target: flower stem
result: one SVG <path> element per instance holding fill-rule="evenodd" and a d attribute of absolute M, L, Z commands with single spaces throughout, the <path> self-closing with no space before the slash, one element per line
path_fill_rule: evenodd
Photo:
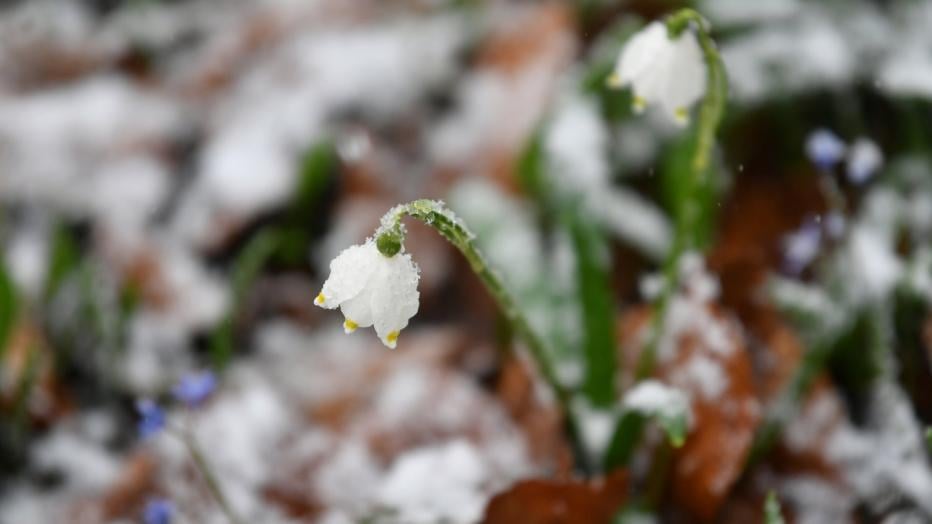
<path fill-rule="evenodd" d="M 376 236 L 377 244 L 382 237 L 390 239 L 382 243 L 393 244 L 394 239 L 403 238 L 404 230 L 400 220 L 405 216 L 409 216 L 429 225 L 461 252 L 476 274 L 499 305 L 502 312 L 517 334 L 525 343 L 541 375 L 550 388 L 564 412 L 573 445 L 578 447 L 581 441 L 579 430 L 573 419 L 570 409 L 571 393 L 560 381 L 551 359 L 551 352 L 544 340 L 534 330 L 513 296 L 507 289 L 498 273 L 493 270 L 475 244 L 473 233 L 447 208 L 441 202 L 425 199 L 421 199 L 397 206 L 388 212 L 382 220 L 382 226 Z"/>
<path fill-rule="evenodd" d="M 697 194 L 706 182 L 709 171 L 709 162 L 715 143 L 716 134 L 724 115 L 728 95 L 727 78 L 724 66 L 715 44 L 710 35 L 710 23 L 694 9 L 684 8 L 669 16 L 666 21 L 670 37 L 677 37 L 692 24 L 695 28 L 707 67 L 706 92 L 701 106 L 695 134 L 693 154 L 690 165 L 691 175 L 687 180 L 689 187 L 685 193 L 692 196 L 675 210 L 675 229 L 673 242 L 663 270 L 663 288 L 654 306 L 648 341 L 640 356 L 636 371 L 636 379 L 640 380 L 648 377 L 652 374 L 656 358 L 657 347 L 663 332 L 667 308 L 674 291 L 678 287 L 679 259 L 686 250 L 696 247 L 689 236 L 690 225 L 696 220 L 700 212 Z"/>
<path fill-rule="evenodd" d="M 231 524 L 243 524 L 246 522 L 238 517 L 223 492 L 218 480 L 209 465 L 196 440 L 192 434 L 185 430 L 177 430 L 172 432 L 183 442 L 198 470 L 203 477 L 210 493 Z"/>

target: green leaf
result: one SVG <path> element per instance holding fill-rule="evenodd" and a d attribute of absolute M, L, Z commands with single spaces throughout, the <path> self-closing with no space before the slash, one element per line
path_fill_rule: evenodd
<path fill-rule="evenodd" d="M 309 149 L 301 159 L 297 187 L 291 201 L 288 205 L 280 236 L 281 240 L 276 257 L 288 265 L 298 265 L 304 261 L 311 238 L 313 224 L 318 221 L 320 214 L 320 203 L 328 186 L 333 179 L 339 166 L 339 158 L 334 145 L 329 141 L 322 141 Z"/>
<path fill-rule="evenodd" d="M 52 235 L 51 248 L 46 277 L 44 296 L 46 302 L 53 297 L 67 277 L 79 269 L 81 262 L 80 252 L 77 243 L 65 225 L 59 223 L 54 228 Z"/>
<path fill-rule="evenodd" d="M 661 192 L 665 203 L 674 220 L 675 234 L 685 249 L 697 249 L 707 246 L 711 241 L 716 219 L 717 202 L 720 196 L 720 189 L 717 185 L 715 171 L 711 166 L 700 177 L 692 171 L 695 151 L 697 146 L 697 134 L 694 128 L 675 139 L 665 150 L 661 172 Z"/>
<path fill-rule="evenodd" d="M 641 434 L 648 418 L 638 412 L 630 411 L 625 411 L 620 417 L 616 425 L 603 461 L 603 468 L 606 472 L 627 466 L 640 439 Z"/>
<path fill-rule="evenodd" d="M 7 347 L 7 343 L 13 331 L 17 317 L 19 305 L 15 285 L 7 271 L 4 263 L 0 260 L 0 360 L 4 356 Z"/>
<path fill-rule="evenodd" d="M 927 426 L 925 434 L 928 448 L 931 453 L 932 451 L 932 427 L 928 427 Z"/>
<path fill-rule="evenodd" d="M 585 357 L 585 373 L 582 389 L 592 406 L 604 407 L 612 405 L 616 399 L 615 381 L 617 365 L 614 322 L 614 311 L 612 291 L 609 275 L 610 260 L 607 243 L 601 229 L 580 213 L 572 213 L 564 220 L 575 247 L 577 285 L 584 331 L 583 336 L 583 350 Z"/>
<path fill-rule="evenodd" d="M 764 506 L 764 516 L 765 524 L 784 524 L 784 519 L 781 513 L 781 509 L 780 504 L 774 492 L 772 491 L 768 493 Z"/>
<path fill-rule="evenodd" d="M 235 261 L 232 278 L 233 288 L 233 296 L 231 305 L 225 317 L 211 337 L 210 350 L 211 358 L 215 367 L 219 370 L 225 368 L 233 352 L 235 319 L 242 306 L 249 289 L 280 243 L 278 235 L 273 229 L 267 228 L 254 235 L 242 250 Z"/>

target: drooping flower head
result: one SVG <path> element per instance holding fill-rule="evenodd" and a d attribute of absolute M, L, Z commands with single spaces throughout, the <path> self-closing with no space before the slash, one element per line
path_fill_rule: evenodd
<path fill-rule="evenodd" d="M 148 501 L 143 511 L 143 520 L 145 524 L 170 524 L 173 518 L 174 512 L 174 504 L 169 500 L 162 498 L 153 498 Z"/>
<path fill-rule="evenodd" d="M 417 312 L 419 304 L 419 293 L 417 289 L 419 270 L 408 254 L 401 252 L 401 246 L 393 247 L 377 246 L 381 241 L 371 239 L 362 244 L 347 248 L 331 262 L 329 277 L 314 302 L 318 306 L 329 309 L 340 308 L 345 318 L 344 331 L 350 334 L 358 328 L 373 326 L 378 336 L 385 345 L 391 348 L 395 348 L 401 330 L 406 327 L 410 318 Z M 382 251 L 395 252 L 389 256 Z"/>
<path fill-rule="evenodd" d="M 806 153 L 811 162 L 820 170 L 827 171 L 833 169 L 844 156 L 847 149 L 846 144 L 836 135 L 832 131 L 825 129 L 818 129 L 809 134 L 805 146 Z"/>
<path fill-rule="evenodd" d="M 138 431 L 141 438 L 146 439 L 160 432 L 165 426 L 165 414 L 161 407 L 154 401 L 150 399 L 139 399 L 136 403 L 136 409 L 141 418 L 138 423 Z"/>
<path fill-rule="evenodd" d="M 702 51 L 693 31 L 689 29 L 684 30 L 675 38 L 671 38 L 666 25 L 656 20 L 631 37 L 620 54 L 608 83 L 613 87 L 631 86 L 633 93 L 633 107 L 636 112 L 642 112 L 647 105 L 658 104 L 682 126 L 689 122 L 689 108 L 706 93 L 706 68 Z"/>
<path fill-rule="evenodd" d="M 173 389 L 172 392 L 176 399 L 192 408 L 200 407 L 216 388 L 217 384 L 216 375 L 209 370 L 185 375 Z"/>
<path fill-rule="evenodd" d="M 863 184 L 871 178 L 883 164 L 883 154 L 879 147 L 871 140 L 864 138 L 859 138 L 851 145 L 847 163 L 847 177 L 850 182 L 857 185 Z"/>

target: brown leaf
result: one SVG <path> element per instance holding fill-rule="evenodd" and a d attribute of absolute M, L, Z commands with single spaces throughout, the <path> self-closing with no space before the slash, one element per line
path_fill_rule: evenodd
<path fill-rule="evenodd" d="M 591 524 L 610 523 L 627 498 L 628 486 L 628 477 L 626 472 L 620 471 L 603 478 L 588 482 L 576 481 L 530 480 L 517 483 L 508 490 L 493 497 L 488 506 L 483 520 L 484 524 Z"/>

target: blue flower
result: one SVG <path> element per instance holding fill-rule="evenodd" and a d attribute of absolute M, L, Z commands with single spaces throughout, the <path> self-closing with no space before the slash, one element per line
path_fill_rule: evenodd
<path fill-rule="evenodd" d="M 800 228 L 794 232 L 784 237 L 783 241 L 784 255 L 784 270 L 791 275 L 799 275 L 818 255 L 821 248 L 822 238 L 822 230 L 818 218 L 811 217 L 806 219 Z"/>
<path fill-rule="evenodd" d="M 199 407 L 211 394 L 216 389 L 217 381 L 215 374 L 209 371 L 187 374 L 181 380 L 173 389 L 173 393 L 176 399 L 193 408 Z"/>
<path fill-rule="evenodd" d="M 843 141 L 831 131 L 826 129 L 818 129 L 810 134 L 807 139 L 805 147 L 807 156 L 819 169 L 827 171 L 832 169 L 842 159 L 845 154 L 847 147 Z"/>
<path fill-rule="evenodd" d="M 161 431 L 165 425 L 165 414 L 161 407 L 151 399 L 139 399 L 136 403 L 136 408 L 141 417 L 138 424 L 138 430 L 141 437 L 145 439 Z"/>
<path fill-rule="evenodd" d="M 170 524 L 174 513 L 174 504 L 169 500 L 162 498 L 153 498 L 148 501 L 143 512 L 143 519 L 145 524 Z"/>

